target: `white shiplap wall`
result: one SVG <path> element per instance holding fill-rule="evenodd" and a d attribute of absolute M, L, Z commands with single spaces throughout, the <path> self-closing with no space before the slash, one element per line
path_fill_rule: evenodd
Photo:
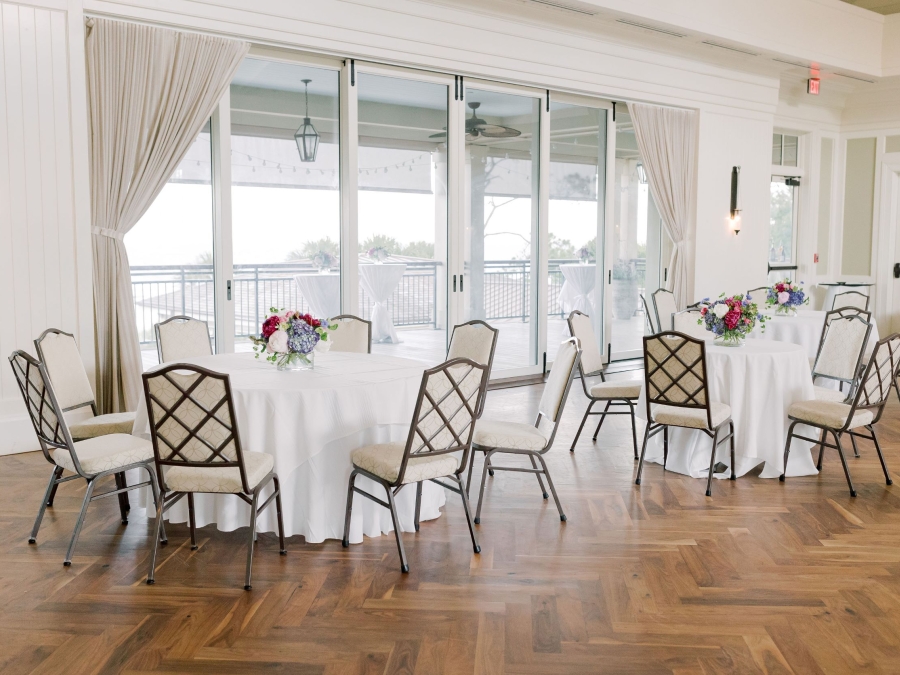
<path fill-rule="evenodd" d="M 54 7 L 0 2 L 0 350 L 5 358 L 16 348 L 33 352 L 32 340 L 48 327 L 58 327 L 75 334 L 90 370 L 94 361 L 91 292 L 85 121 L 83 88 L 72 87 L 72 83 L 85 81 L 81 64 L 79 81 L 73 78 L 72 49 L 77 59 L 83 47 L 80 39 L 71 45 L 72 17 L 65 5 Z M 10 367 L 5 362 L 0 369 L 0 454 L 37 448 L 36 441 Z M 80 30 L 81 15 L 74 25 Z"/>

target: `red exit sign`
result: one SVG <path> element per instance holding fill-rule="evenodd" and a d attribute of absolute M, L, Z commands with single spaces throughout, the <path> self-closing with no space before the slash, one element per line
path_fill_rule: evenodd
<path fill-rule="evenodd" d="M 808 81 L 808 94 L 819 95 L 820 91 L 820 78 L 809 78 Z"/>

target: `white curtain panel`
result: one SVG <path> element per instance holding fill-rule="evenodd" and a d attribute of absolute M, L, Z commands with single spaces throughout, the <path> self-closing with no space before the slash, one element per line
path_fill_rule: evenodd
<path fill-rule="evenodd" d="M 123 237 L 135 225 L 166 184 L 226 90 L 238 66 L 250 47 L 245 42 L 93 17 L 86 22 L 86 50 L 91 159 L 91 197 L 97 378 L 95 398 L 102 412 L 133 410 L 138 402 L 142 366 L 133 303 L 129 265 Z"/>
<path fill-rule="evenodd" d="M 670 262 L 669 289 L 673 291 L 678 308 L 688 305 L 686 259 L 684 246 L 689 221 L 691 216 L 695 191 L 695 156 L 697 144 L 697 113 L 693 111 L 636 103 L 627 105 L 634 125 L 635 135 L 648 177 L 649 189 L 661 216 L 665 228 L 674 245 Z"/>

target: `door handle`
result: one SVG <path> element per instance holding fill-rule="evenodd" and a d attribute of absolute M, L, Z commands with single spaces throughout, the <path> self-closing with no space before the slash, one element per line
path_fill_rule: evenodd
<path fill-rule="evenodd" d="M 893 267 L 893 275 L 895 279 L 900 278 L 900 263 L 895 263 Z"/>
<path fill-rule="evenodd" d="M 230 301 L 232 300 L 232 282 L 231 280 L 227 280 L 226 284 L 227 296 L 227 300 Z"/>
<path fill-rule="evenodd" d="M 457 275 L 454 274 L 453 277 L 453 292 L 456 292 L 456 283 Z"/>
<path fill-rule="evenodd" d="M 461 274 L 459 276 L 459 288 L 460 292 L 463 292 L 463 282 L 464 276 L 465 275 Z"/>

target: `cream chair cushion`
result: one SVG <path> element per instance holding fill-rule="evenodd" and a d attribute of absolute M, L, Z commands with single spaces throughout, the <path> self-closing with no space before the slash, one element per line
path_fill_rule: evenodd
<path fill-rule="evenodd" d="M 608 399 L 638 399 L 641 391 L 642 385 L 640 381 L 616 381 L 600 382 L 590 387 L 590 394 L 593 398 Z"/>
<path fill-rule="evenodd" d="M 447 357 L 448 361 L 457 358 L 467 358 L 481 365 L 488 365 L 496 333 L 485 326 L 478 324 L 462 324 L 454 327 Z"/>
<path fill-rule="evenodd" d="M 656 423 L 684 427 L 703 429 L 707 429 L 707 415 L 705 409 L 691 408 L 685 408 L 663 405 L 655 405 L 652 410 L 653 419 Z M 710 401 L 710 412 L 713 428 L 717 427 L 728 419 L 731 415 L 730 405 Z"/>
<path fill-rule="evenodd" d="M 603 357 L 597 343 L 591 317 L 585 314 L 572 312 L 568 320 L 573 336 L 578 338 L 581 343 L 582 353 L 581 368 L 583 373 L 596 373 L 603 368 Z"/>
<path fill-rule="evenodd" d="M 70 424 L 69 429 L 72 437 L 75 441 L 111 434 L 132 434 L 135 418 L 135 412 L 124 412 L 122 413 L 113 413 L 92 417 L 80 422 Z"/>
<path fill-rule="evenodd" d="M 158 324 L 160 347 L 163 363 L 170 363 L 198 357 L 211 355 L 212 351 L 207 323 L 196 319 L 189 320 L 176 320 Z"/>
<path fill-rule="evenodd" d="M 338 326 L 335 331 L 329 332 L 327 341 L 331 346 L 331 350 L 337 352 L 368 353 L 370 349 L 369 322 L 355 318 L 346 317 L 336 320 Z"/>
<path fill-rule="evenodd" d="M 486 448 L 503 448 L 541 451 L 547 446 L 548 437 L 543 430 L 528 424 L 496 420 L 481 420 L 476 425 L 474 436 L 474 444 Z"/>
<path fill-rule="evenodd" d="M 166 466 L 164 471 L 166 487 L 173 492 L 192 492 L 233 494 L 244 492 L 238 467 L 218 467 Z M 248 484 L 252 491 L 274 467 L 274 456 L 266 453 L 250 452 L 243 452 L 244 463 Z"/>
<path fill-rule="evenodd" d="M 832 401 L 813 400 L 794 403 L 789 407 L 788 414 L 790 418 L 835 429 L 843 428 L 851 409 L 851 405 Z M 858 410 L 855 415 L 849 428 L 855 428 L 870 424 L 874 418 L 872 410 Z"/>
<path fill-rule="evenodd" d="M 148 441 L 129 434 L 109 434 L 73 443 L 75 451 L 84 473 L 92 475 L 141 462 L 152 461 L 154 456 L 152 444 Z M 51 450 L 51 454 L 56 464 L 65 469 L 75 473 L 75 466 L 69 451 L 64 448 Z"/>
<path fill-rule="evenodd" d="M 391 484 L 397 479 L 405 450 L 405 443 L 389 443 L 361 447 L 351 452 L 351 462 L 357 467 L 382 478 Z M 450 453 L 433 456 L 428 453 L 410 456 L 403 479 L 403 484 L 413 483 L 454 474 L 459 466 L 459 459 Z"/>
<path fill-rule="evenodd" d="M 578 352 L 573 342 L 564 341 L 560 346 L 552 366 L 539 403 L 539 411 L 552 422 L 556 422 L 561 413 L 567 388 L 573 373 Z"/>
<path fill-rule="evenodd" d="M 59 333 L 47 333 L 40 342 L 41 354 L 60 408 L 64 410 L 72 407 L 89 403 L 94 400 L 94 395 L 76 343 L 72 336 Z"/>
<path fill-rule="evenodd" d="M 845 393 L 838 390 L 828 388 L 819 386 L 814 386 L 816 400 L 823 401 L 829 401 L 842 402 L 848 397 Z"/>

